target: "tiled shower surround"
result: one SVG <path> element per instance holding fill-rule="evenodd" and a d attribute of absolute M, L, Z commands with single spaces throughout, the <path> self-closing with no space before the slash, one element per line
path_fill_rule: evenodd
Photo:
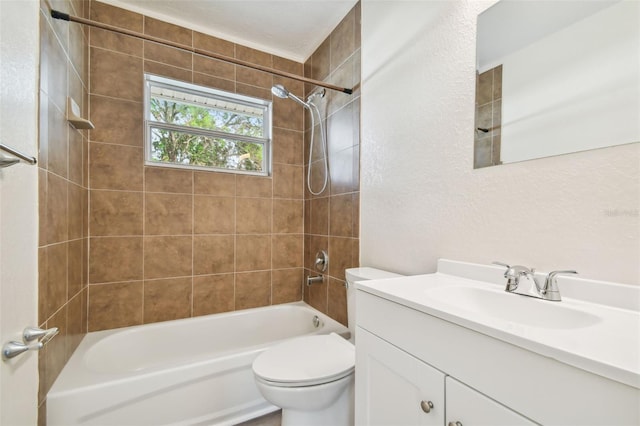
<path fill-rule="evenodd" d="M 38 323 L 41 328 L 59 327 L 60 333 L 39 352 L 39 420 L 44 423 L 46 394 L 86 332 L 87 322 L 87 239 L 88 235 L 87 210 L 88 205 L 87 132 L 75 130 L 65 119 L 66 96 L 72 97 L 86 112 L 88 87 L 87 39 L 83 28 L 52 20 L 48 15 L 48 10 L 43 1 L 40 16 L 40 57 L 39 124 L 39 246 L 38 250 L 39 298 Z M 88 2 L 60 0 L 53 2 L 55 8 L 81 16 L 88 12 Z"/>
<path fill-rule="evenodd" d="M 320 250 L 327 250 L 329 258 L 328 274 L 322 284 L 314 284 L 310 287 L 305 286 L 304 301 L 346 325 L 347 321 L 345 278 L 344 269 L 358 266 L 359 256 L 359 188 L 360 108 L 360 3 L 358 3 L 311 56 L 304 67 L 306 77 L 324 81 L 343 87 L 354 88 L 354 93 L 350 95 L 327 90 L 325 98 L 315 100 L 323 113 L 326 122 L 330 177 L 328 187 L 320 195 L 313 195 L 305 188 L 305 276 L 319 274 L 314 268 L 315 255 Z M 311 178 L 312 190 L 317 193 L 322 188 L 323 174 L 320 129 L 316 126 Z M 305 180 L 307 175 L 311 120 L 305 119 Z M 316 88 L 306 85 L 306 95 L 312 94 Z"/>
<path fill-rule="evenodd" d="M 303 300 L 346 324 L 344 268 L 358 265 L 359 125 L 359 5 L 354 8 L 304 65 L 99 2 L 54 0 L 53 8 L 101 22 L 292 73 L 357 89 L 352 96 L 331 92 L 320 102 L 329 140 L 331 179 L 328 189 L 318 197 L 309 195 L 305 187 L 310 120 L 304 109 L 294 102 L 271 96 L 271 85 L 282 84 L 294 94 L 308 94 L 313 88 L 302 83 L 117 34 L 42 17 L 41 123 L 40 150 L 40 326 L 58 326 L 62 332 L 41 353 L 40 423 L 44 424 L 47 391 L 86 332 Z M 143 156 L 143 73 L 149 73 L 273 101 L 273 173 L 268 177 L 145 166 Z M 64 121 L 64 102 L 68 93 L 76 100 L 96 127 L 93 131 L 76 131 Z M 302 285 L 305 274 L 311 273 L 312 257 L 319 248 L 329 251 L 330 267 L 324 284 L 309 288 Z M 317 190 L 320 167 L 314 165 L 312 180 Z"/>

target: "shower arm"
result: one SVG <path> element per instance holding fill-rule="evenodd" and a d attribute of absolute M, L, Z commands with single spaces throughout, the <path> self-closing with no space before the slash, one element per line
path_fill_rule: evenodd
<path fill-rule="evenodd" d="M 55 19 L 63 20 L 101 29 L 108 31 L 133 37 L 190 52 L 198 55 L 222 61 L 291 79 L 351 95 L 353 93 L 353 89 L 337 86 L 332 84 L 263 66 L 211 52 L 177 43 L 152 36 L 139 33 L 122 28 L 79 17 L 51 9 L 51 16 Z"/>

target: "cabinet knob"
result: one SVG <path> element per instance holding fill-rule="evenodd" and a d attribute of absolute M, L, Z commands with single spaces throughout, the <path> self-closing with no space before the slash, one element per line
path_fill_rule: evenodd
<path fill-rule="evenodd" d="M 434 406 L 432 402 L 430 401 L 426 401 L 422 400 L 420 404 L 422 410 L 426 413 L 430 413 L 431 410 Z"/>
<path fill-rule="evenodd" d="M 461 422 L 457 421 L 453 422 L 454 421 L 450 422 L 449 422 L 447 426 L 463 426 Z"/>

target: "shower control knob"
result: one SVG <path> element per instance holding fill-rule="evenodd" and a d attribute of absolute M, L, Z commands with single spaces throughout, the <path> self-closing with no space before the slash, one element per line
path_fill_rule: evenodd
<path fill-rule="evenodd" d="M 426 401 L 422 400 L 420 404 L 422 410 L 426 413 L 430 413 L 431 409 L 433 409 L 434 406 L 432 402 L 430 401 Z"/>
<path fill-rule="evenodd" d="M 457 421 L 454 422 L 452 421 L 448 423 L 447 426 L 463 426 L 463 424 L 461 422 Z"/>

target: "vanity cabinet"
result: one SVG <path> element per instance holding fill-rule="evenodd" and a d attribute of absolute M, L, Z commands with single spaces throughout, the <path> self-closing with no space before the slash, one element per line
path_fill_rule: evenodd
<path fill-rule="evenodd" d="M 358 289 L 356 300 L 356 366 L 355 415 L 356 425 L 447 425 L 460 426 L 489 425 L 617 425 L 638 425 L 640 420 L 638 405 L 640 393 L 637 388 L 590 372 L 508 342 L 473 330 L 470 324 L 458 324 L 392 300 Z M 423 400 L 428 405 L 428 414 L 423 409 Z"/>
<path fill-rule="evenodd" d="M 362 328 L 357 329 L 356 372 L 356 425 L 382 425 L 441 426 L 445 425 L 460 426 L 486 425 L 497 426 L 535 425 L 532 422 L 413 356 Z"/>

